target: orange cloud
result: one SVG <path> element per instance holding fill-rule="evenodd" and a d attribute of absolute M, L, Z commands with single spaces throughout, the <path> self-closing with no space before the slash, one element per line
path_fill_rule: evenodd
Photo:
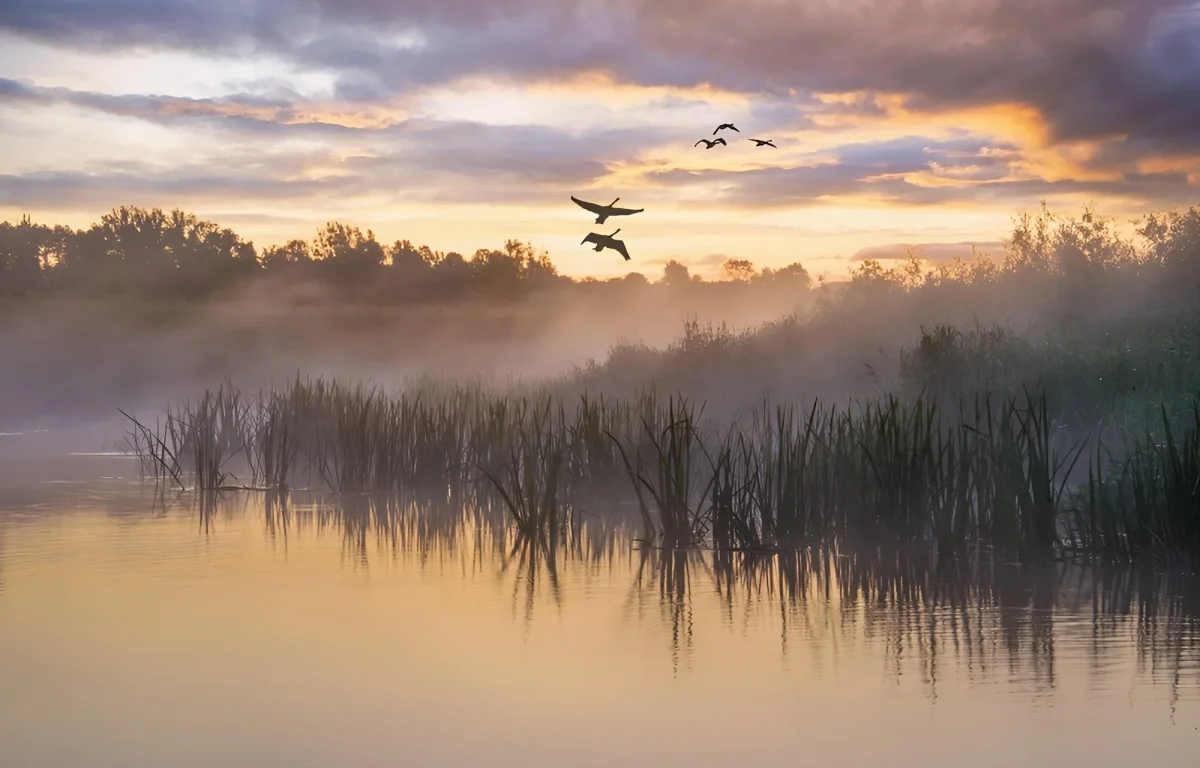
<path fill-rule="evenodd" d="M 1050 123 L 1036 107 L 1019 103 L 1000 103 L 968 107 L 936 108 L 915 107 L 909 94 L 897 93 L 850 92 L 817 94 L 817 99 L 823 106 L 835 108 L 827 112 L 818 107 L 810 111 L 813 122 L 833 132 L 823 140 L 831 145 L 848 141 L 874 141 L 901 135 L 922 135 L 932 139 L 947 138 L 967 132 L 978 136 L 988 136 L 1018 148 L 1011 160 L 1011 166 L 1020 172 L 1018 178 L 1038 178 L 1053 182 L 1065 180 L 1100 181 L 1119 179 L 1121 175 L 1114 170 L 1103 170 L 1093 162 L 1100 154 L 1106 140 L 1055 141 Z M 821 137 L 813 132 L 801 132 L 812 140 L 821 141 Z"/>
<path fill-rule="evenodd" d="M 365 108 L 358 106 L 312 103 L 301 106 L 245 103 L 232 101 L 200 100 L 172 97 L 157 97 L 157 113 L 169 116 L 194 117 L 238 117 L 287 125 L 296 125 L 310 123 L 321 123 L 355 129 L 376 130 L 389 127 L 405 120 L 408 112 L 382 105 L 375 105 Z"/>
<path fill-rule="evenodd" d="M 744 94 L 707 84 L 688 87 L 651 85 L 640 85 L 614 79 L 609 73 L 601 71 L 587 71 L 565 77 L 536 80 L 524 87 L 531 91 L 552 95 L 585 96 L 614 107 L 631 107 L 673 96 L 695 101 L 746 108 L 751 105 L 751 98 Z"/>

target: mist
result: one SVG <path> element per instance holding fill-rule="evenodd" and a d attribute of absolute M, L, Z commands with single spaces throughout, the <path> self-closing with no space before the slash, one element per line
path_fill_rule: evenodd
<path fill-rule="evenodd" d="M 680 336 L 688 322 L 749 331 L 779 317 L 806 311 L 816 299 L 809 275 L 797 266 L 790 272 L 755 271 L 748 262 L 732 262 L 737 279 L 709 283 L 690 276 L 686 267 L 672 262 L 664 276 L 633 273 L 619 279 L 577 281 L 559 276 L 545 254 L 511 240 L 503 250 L 481 250 L 469 259 L 400 243 L 386 248 L 356 229 L 332 224 L 311 243 L 298 241 L 254 255 L 248 269 L 242 241 L 229 231 L 176 212 L 117 209 L 89 231 L 43 226 L 26 221 L 0 225 L 6 266 L 0 273 L 0 354 L 8 364 L 0 382 L 0 419 L 11 425 L 39 425 L 116 417 L 118 411 L 159 410 L 168 400 L 192 396 L 227 379 L 249 388 L 276 386 L 300 375 L 359 379 L 393 388 L 421 378 L 485 382 L 505 386 L 551 379 L 598 362 L 623 344 L 662 348 Z M 226 253 L 215 246 L 189 264 L 178 254 L 224 235 Z M 329 232 L 349 237 L 330 245 Z M 365 249 L 375 260 L 354 262 Z"/>
<path fill-rule="evenodd" d="M 122 411 L 159 410 L 167 401 L 195 395 L 226 380 L 249 389 L 279 385 L 299 376 L 362 380 L 393 389 L 431 378 L 514 389 L 550 386 L 566 398 L 584 393 L 632 396 L 648 387 L 698 398 L 714 413 L 731 413 L 770 401 L 862 397 L 903 388 L 902 360 L 921 342 L 923 332 L 940 325 L 966 329 L 1003 328 L 1028 343 L 1101 337 L 1115 326 L 1154 319 L 1193 301 L 1196 210 L 1147 218 L 1136 238 L 1125 238 L 1112 221 L 1090 211 L 1062 218 L 1048 210 L 1017 216 L 1001 258 L 965 253 L 928 262 L 913 253 L 905 260 L 863 259 L 847 281 L 816 284 L 800 264 L 784 270 L 756 270 L 750 261 L 727 261 L 724 281 L 700 281 L 674 262 L 660 275 L 631 274 L 614 280 L 575 280 L 558 276 L 548 255 L 516 241 L 467 259 L 402 242 L 386 247 L 354 228 L 331 224 L 311 242 L 296 241 L 249 256 L 235 233 L 179 213 L 119 208 L 87 232 L 8 223 L 0 353 L 8 363 L 0 385 L 1 418 L 10 425 L 113 418 Z M 81 248 L 99 240 L 109 244 L 90 258 L 104 269 L 91 266 Z M 22 253 L 40 269 L 22 272 Z M 22 273 L 25 290 L 13 290 Z"/>

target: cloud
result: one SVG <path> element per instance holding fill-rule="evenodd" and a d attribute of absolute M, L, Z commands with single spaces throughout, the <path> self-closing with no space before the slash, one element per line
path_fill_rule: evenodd
<path fill-rule="evenodd" d="M 647 177 L 652 184 L 711 189 L 719 202 L 741 206 L 765 206 L 786 207 L 815 204 L 832 199 L 848 199 L 909 205 L 931 205 L 960 202 L 1019 201 L 1057 194 L 1117 196 L 1154 203 L 1179 203 L 1195 196 L 1197 190 L 1184 172 L 1128 173 L 1113 179 L 1084 180 L 1066 179 L 1053 181 L 1021 175 L 1017 154 L 1011 145 L 995 144 L 972 138 L 940 142 L 918 137 L 904 137 L 895 140 L 852 144 L 839 147 L 827 156 L 815 156 L 811 164 L 738 170 L 672 169 L 648 172 Z"/>
<path fill-rule="evenodd" d="M 902 186 L 887 182 L 903 175 L 928 170 L 931 163 L 939 161 L 949 168 L 965 156 L 985 165 L 1001 162 L 997 156 L 984 156 L 985 145 L 976 140 L 951 141 L 940 145 L 919 137 L 903 137 L 895 140 L 849 144 L 839 147 L 831 153 L 812 155 L 812 164 L 728 171 L 672 169 L 648 173 L 652 183 L 681 186 L 711 184 L 721 189 L 720 195 L 725 201 L 745 205 L 790 206 L 815 203 L 825 198 L 893 192 Z"/>
<path fill-rule="evenodd" d="M 378 129 L 344 129 L 357 141 L 339 146 L 318 145 L 309 150 L 265 150 L 257 140 L 235 145 L 227 141 L 197 146 L 189 160 L 165 166 L 146 163 L 95 162 L 82 169 L 0 174 L 0 201 L 55 208 L 86 204 L 106 206 L 116 201 L 155 204 L 159 201 L 304 200 L 334 194 L 341 200 L 370 198 L 398 203 L 405 200 L 432 203 L 543 204 L 565 200 L 564 189 L 583 190 L 602 182 L 609 174 L 609 164 L 634 155 L 647 145 L 670 139 L 671 131 L 596 128 L 590 131 L 565 131 L 543 126 L 510 126 L 416 118 Z M 99 107 L 122 114 L 145 109 L 155 120 L 192 120 L 210 112 L 168 112 L 152 96 L 103 104 Z M 277 124 L 269 119 L 227 114 L 220 108 L 213 119 L 234 123 L 257 139 L 260 130 L 309 132 L 312 124 Z M 66 95 L 67 103 L 90 102 L 90 95 Z M 12 90 L 11 81 L 0 80 L 0 93 Z M 38 101 L 39 91 L 26 91 L 24 95 Z"/>
<path fill-rule="evenodd" d="M 0 204 L 19 205 L 30 208 L 68 209 L 84 205 L 105 209 L 116 203 L 140 204 L 148 207 L 158 205 L 161 200 L 222 201 L 231 197 L 272 201 L 312 198 L 320 195 L 353 193 L 354 179 L 347 177 L 329 177 L 318 179 L 291 179 L 252 174 L 230 174 L 229 169 L 173 168 L 166 171 L 146 167 L 134 170 L 114 170 L 107 172 L 61 171 L 0 175 Z"/>
<path fill-rule="evenodd" d="M 211 154 L 195 174 L 183 163 L 178 179 L 156 177 L 159 168 L 121 169 L 110 164 L 73 173 L 10 173 L 0 186 L 12 200 L 27 196 L 39 201 L 92 199 L 108 181 L 113 195 L 136 190 L 139 178 L 145 179 L 139 197 L 152 193 L 200 195 L 259 192 L 275 200 L 290 190 L 305 198 L 315 189 L 338 188 L 341 193 L 359 196 L 379 192 L 394 193 L 395 197 L 440 202 L 535 202 L 561 198 L 563 189 L 585 190 L 606 178 L 612 165 L 633 164 L 642 153 L 685 136 L 682 128 L 647 125 L 632 128 L 599 126 L 570 130 L 541 125 L 496 125 L 470 121 L 397 116 L 391 120 L 341 112 L 342 104 L 306 104 L 283 98 L 238 94 L 218 99 L 136 95 L 115 96 L 56 87 L 51 89 L 0 77 L 0 103 L 52 108 L 70 106 L 172 126 L 219 128 L 218 143 L 202 142 L 192 150 L 195 155 Z M 263 142 L 284 139 L 316 140 L 314 147 L 303 153 L 282 151 Z M 228 174 L 229 183 L 222 186 L 219 174 Z M 315 174 L 323 179 L 319 185 L 311 181 Z"/>
<path fill-rule="evenodd" d="M 0 4 L 0 36 L 36 51 L 0 85 L 0 198 L 45 207 L 213 203 L 284 208 L 284 202 L 387 212 L 408 202 L 427 204 L 449 221 L 454 203 L 525 206 L 529 221 L 558 223 L 545 213 L 571 191 L 610 190 L 668 215 L 656 221 L 708 217 L 703 226 L 785 250 L 766 227 L 782 221 L 817 239 L 838 227 L 861 234 L 895 221 L 884 240 L 915 240 L 934 212 L 883 209 L 948 207 L 935 215 L 983 221 L 980 209 L 1013 211 L 1046 196 L 1089 199 L 1127 211 L 1190 202 L 1200 183 L 1200 6 L 1197 0 L 365 0 L 9 0 Z M 753 153 L 744 141 L 725 151 L 691 151 L 692 141 L 711 132 L 712 119 L 735 120 L 745 134 L 777 138 L 781 149 Z M 181 85 L 171 77 L 207 60 L 215 70 Z M 740 245 L 715 238 L 696 252 L 739 252 Z M 120 166 L 102 159 L 109 146 L 142 162 Z M 161 65 L 154 78 L 138 75 L 139 56 Z M 994 237 L 960 227 L 944 239 Z M 76 52 L 69 63 L 48 64 L 53 50 Z M 97 71 L 82 82 L 71 73 L 95 63 Z M 879 214 L 856 224 L 858 210 L 873 205 Z"/>
<path fill-rule="evenodd" d="M 176 124 L 187 121 L 205 122 L 235 131 L 279 134 L 289 131 L 314 136 L 334 137 L 364 130 L 387 128 L 401 122 L 403 116 L 395 113 L 385 114 L 380 111 L 338 109 L 339 105 L 307 102 L 294 95 L 290 98 L 279 95 L 271 97 L 242 93 L 220 98 L 192 98 L 158 95 L 114 95 L 55 87 L 41 87 L 31 83 L 0 78 L 0 102 L 42 106 L 65 105 L 94 110 L 115 116 L 136 118 L 162 124 Z"/>
<path fill-rule="evenodd" d="M 740 92 L 882 92 L 907 94 L 912 107 L 930 110 L 1015 102 L 1038 108 L 1059 140 L 1109 139 L 1129 142 L 1131 146 L 1196 145 L 1200 79 L 1200 13 L 1195 0 L 873 0 L 853 3 L 762 0 L 456 0 L 102 0 L 9 0 L 0 11 L 0 29 L 65 45 L 182 48 L 222 53 L 271 52 L 307 66 L 343 72 L 345 93 L 386 95 L 474 76 L 530 80 L 567 78 L 585 72 L 605 72 L 620 82 L 691 87 L 704 83 Z M 866 99 L 832 108 L 870 112 L 880 108 Z"/>

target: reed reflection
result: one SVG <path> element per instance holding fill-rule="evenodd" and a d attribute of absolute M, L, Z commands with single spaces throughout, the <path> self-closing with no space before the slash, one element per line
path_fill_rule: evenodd
<path fill-rule="evenodd" d="M 800 647 L 817 664 L 864 645 L 881 648 L 892 678 L 913 676 L 936 698 L 939 681 L 948 673 L 977 685 L 1000 679 L 1037 696 L 1056 690 L 1059 647 L 1068 643 L 1073 657 L 1085 649 L 1089 679 L 1104 686 L 1118 665 L 1115 656 L 1134 649 L 1137 674 L 1171 687 L 1176 696 L 1200 687 L 1200 596 L 1194 575 L 1178 571 L 1151 571 L 1062 562 L 1027 565 L 988 561 L 938 560 L 929 549 L 882 546 L 841 550 L 827 547 L 771 553 L 654 548 L 638 543 L 639 521 L 633 516 L 570 510 L 554 537 L 526 534 L 508 523 L 505 508 L 447 495 L 346 495 L 332 499 L 295 494 L 223 494 L 200 507 L 203 530 L 258 508 L 269 540 L 285 549 L 295 537 L 338 535 L 346 564 L 365 569 L 371 557 L 386 557 L 483 577 L 510 596 L 514 616 L 530 626 L 541 608 L 558 611 L 605 579 L 625 591 L 624 621 L 655 623 L 665 630 L 673 670 L 687 670 L 702 625 L 717 623 L 747 630 L 768 620 L 778 631 L 780 653 L 785 660 Z"/>

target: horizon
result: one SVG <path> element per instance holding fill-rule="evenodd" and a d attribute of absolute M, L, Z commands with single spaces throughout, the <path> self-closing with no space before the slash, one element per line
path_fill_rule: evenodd
<path fill-rule="evenodd" d="M 630 0 L 616 4 L 449 1 L 438 4 L 269 0 L 229 5 L 98 0 L 83 8 L 29 0 L 0 9 L 0 217 L 86 226 L 117 205 L 182 209 L 235 230 L 260 247 L 310 237 L 328 220 L 373 230 L 382 243 L 402 239 L 465 255 L 515 239 L 546 250 L 564 276 L 608 278 L 638 271 L 651 278 L 672 258 L 708 279 L 730 258 L 747 258 L 759 269 L 801 262 L 812 275 L 844 276 L 861 259 L 906 251 L 968 256 L 971 243 L 996 255 L 1016 216 L 1046 202 L 1055 214 L 1074 215 L 1089 203 L 1124 226 L 1145 213 L 1184 205 L 1200 196 L 1200 139 L 1195 132 L 1200 58 L 1189 37 L 1200 32 L 1200 4 L 1184 0 L 1015 2 L 974 0 L 944 7 L 871 0 L 868 14 L 812 3 L 693 2 L 685 15 L 672 4 Z M 629 263 L 578 244 L 585 234 L 619 227 L 634 259 Z M 614 198 L 646 212 L 597 225 L 569 196 L 606 204 Z M 729 146 L 706 150 L 692 145 L 727 121 Z M 755 148 L 749 138 L 773 138 L 779 149 Z"/>
<path fill-rule="evenodd" d="M 1200 0 L 2 0 L 0 14 L 0 673 L 0 766 L 550 766 L 823 764 L 952 766 L 1194 764 L 1200 735 L 1200 207 Z"/>

